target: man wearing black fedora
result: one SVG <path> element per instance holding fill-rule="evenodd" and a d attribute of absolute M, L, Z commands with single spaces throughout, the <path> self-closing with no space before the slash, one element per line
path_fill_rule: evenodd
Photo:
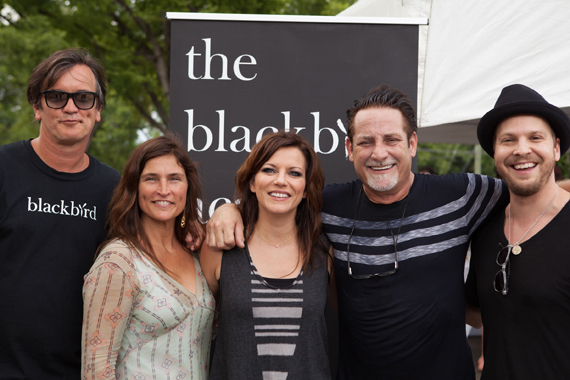
<path fill-rule="evenodd" d="M 467 299 L 474 326 L 482 322 L 485 328 L 483 380 L 496 379 L 570 379 L 570 322 L 570 234 L 565 230 L 570 223 L 570 194 L 555 183 L 554 166 L 570 145 L 570 118 L 559 108 L 549 103 L 537 92 L 523 85 L 515 84 L 503 89 L 493 109 L 481 119 L 477 131 L 479 141 L 484 150 L 495 159 L 496 172 L 507 184 L 510 195 L 510 203 L 503 212 L 498 212 L 475 233 L 472 240 L 472 258 L 467 285 Z"/>

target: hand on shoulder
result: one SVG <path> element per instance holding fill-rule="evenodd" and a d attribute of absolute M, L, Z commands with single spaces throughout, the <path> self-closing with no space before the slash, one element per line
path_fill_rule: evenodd
<path fill-rule="evenodd" d="M 227 250 L 232 248 L 237 245 L 242 248 L 245 247 L 244 228 L 242 219 L 236 204 L 229 204 L 223 205 L 216 209 L 213 215 L 207 223 L 206 234 L 206 239 L 205 243 L 213 250 Z"/>

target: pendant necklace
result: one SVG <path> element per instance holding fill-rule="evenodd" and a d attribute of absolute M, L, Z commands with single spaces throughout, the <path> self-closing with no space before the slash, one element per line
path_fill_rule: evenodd
<path fill-rule="evenodd" d="M 512 254 L 517 255 L 523 251 L 519 244 L 535 225 L 542 217 L 547 211 L 553 203 L 557 196 L 559 188 L 557 184 L 556 192 L 552 200 L 530 227 L 516 243 L 512 245 Z M 508 240 L 510 245 L 511 229 L 511 206 L 509 205 L 508 219 L 509 235 Z"/>
<path fill-rule="evenodd" d="M 275 248 L 280 248 L 278 247 L 288 242 L 295 237 L 297 233 L 296 232 L 284 241 L 278 244 L 276 244 L 265 239 L 258 233 L 257 234 L 258 237 L 265 242 L 271 245 L 275 246 Z"/>

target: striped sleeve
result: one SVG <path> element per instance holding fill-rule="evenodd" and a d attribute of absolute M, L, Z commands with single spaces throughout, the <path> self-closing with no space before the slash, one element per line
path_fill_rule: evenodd
<path fill-rule="evenodd" d="M 121 346 L 123 335 L 133 310 L 137 287 L 131 284 L 135 277 L 135 272 L 128 250 L 124 246 L 115 251 L 116 245 L 104 249 L 90 271 L 86 276 L 83 288 L 84 306 L 84 316 L 82 334 L 82 379 L 115 378 L 115 369 L 118 352 Z"/>

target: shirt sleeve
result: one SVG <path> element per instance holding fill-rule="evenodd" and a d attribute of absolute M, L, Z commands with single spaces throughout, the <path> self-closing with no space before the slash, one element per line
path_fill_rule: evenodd
<path fill-rule="evenodd" d="M 115 368 L 124 333 L 127 327 L 134 308 L 134 302 L 138 287 L 133 286 L 134 269 L 126 257 L 118 252 L 104 250 L 90 271 L 86 276 L 83 288 L 84 306 L 84 316 L 82 334 L 82 379 L 115 378 Z"/>

